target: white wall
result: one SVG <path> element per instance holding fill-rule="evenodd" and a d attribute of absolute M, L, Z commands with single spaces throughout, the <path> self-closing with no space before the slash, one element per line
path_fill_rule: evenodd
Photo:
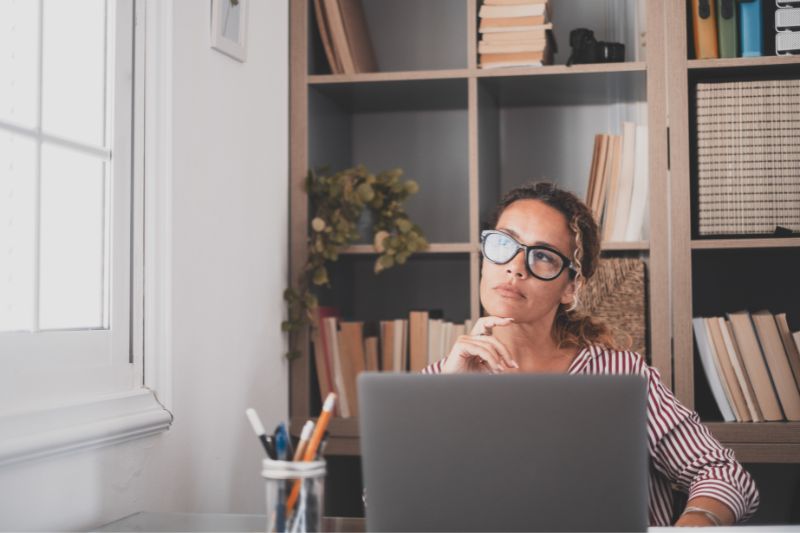
<path fill-rule="evenodd" d="M 174 0 L 173 83 L 173 317 L 173 426 L 166 434 L 113 447 L 0 468 L 0 530 L 86 529 L 140 510 L 264 513 L 264 491 L 259 469 L 262 453 L 242 413 L 247 406 L 255 406 L 269 429 L 288 414 L 288 370 L 282 356 L 287 348 L 279 327 L 283 312 L 281 295 L 287 278 L 288 188 L 288 2 L 250 2 L 247 63 L 241 64 L 209 48 L 210 0 Z"/>

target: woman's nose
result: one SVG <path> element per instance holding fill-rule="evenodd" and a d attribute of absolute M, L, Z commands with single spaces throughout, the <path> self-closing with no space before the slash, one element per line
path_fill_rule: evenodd
<path fill-rule="evenodd" d="M 515 255 L 512 259 L 506 266 L 506 270 L 507 274 L 517 277 L 521 279 L 525 279 L 528 275 L 528 273 L 525 264 L 524 254 L 520 252 Z"/>

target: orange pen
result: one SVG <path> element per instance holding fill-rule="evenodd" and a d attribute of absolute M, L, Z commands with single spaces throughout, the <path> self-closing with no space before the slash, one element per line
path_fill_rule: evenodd
<path fill-rule="evenodd" d="M 314 460 L 316 453 L 329 423 L 335 403 L 336 397 L 335 393 L 331 392 L 327 397 L 323 405 L 322 411 L 306 448 L 303 458 L 304 461 L 310 461 Z M 295 481 L 295 482 L 288 500 L 287 501 L 287 513 L 292 511 L 298 497 L 300 488 L 300 480 Z"/>

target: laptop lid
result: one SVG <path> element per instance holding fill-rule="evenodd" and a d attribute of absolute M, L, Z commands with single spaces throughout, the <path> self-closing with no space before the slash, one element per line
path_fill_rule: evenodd
<path fill-rule="evenodd" d="M 588 376 L 532 374 L 494 375 L 439 375 L 363 373 L 359 377 L 361 451 L 368 531 L 646 531 L 648 524 L 648 456 L 646 430 L 646 383 L 640 376 Z"/>

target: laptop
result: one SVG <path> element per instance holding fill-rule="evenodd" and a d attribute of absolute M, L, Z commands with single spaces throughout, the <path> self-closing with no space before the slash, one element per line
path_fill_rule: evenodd
<path fill-rule="evenodd" d="M 648 526 L 648 455 L 646 429 L 646 383 L 640 376 L 589 376 L 526 374 L 500 375 L 441 375 L 362 373 L 358 379 L 362 465 L 365 494 L 367 531 L 645 531 Z"/>

